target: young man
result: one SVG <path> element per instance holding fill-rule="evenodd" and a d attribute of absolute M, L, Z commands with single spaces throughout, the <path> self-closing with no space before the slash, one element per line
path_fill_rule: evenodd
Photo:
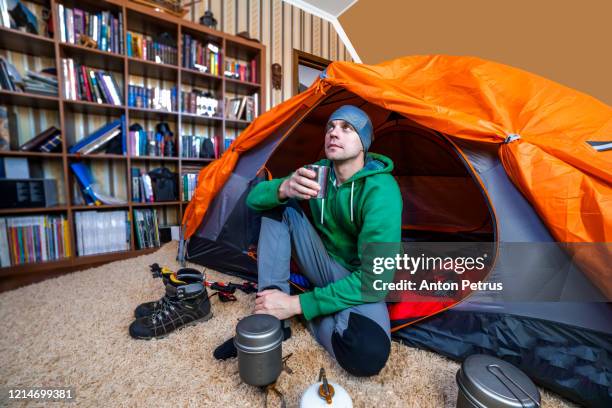
<path fill-rule="evenodd" d="M 258 247 L 258 284 L 260 291 L 257 295 L 254 312 L 270 314 L 282 320 L 303 313 L 311 332 L 322 346 L 350 373 L 357 376 L 374 376 L 385 366 L 390 350 L 390 324 L 383 293 L 364 301 L 362 294 L 362 281 L 372 276 L 372 270 L 365 265 L 363 249 L 365 243 L 399 243 L 401 238 L 402 199 L 399 187 L 391 174 L 393 162 L 385 156 L 367 152 L 372 140 L 372 124 L 367 114 L 356 106 L 346 105 L 336 110 L 329 118 L 325 135 L 325 159 L 317 163 L 330 166 L 326 199 L 314 199 L 321 187 L 313 180 L 315 172 L 302 167 L 285 178 L 261 182 L 248 194 L 247 203 L 252 209 L 263 212 Z M 290 259 L 292 254 L 300 270 L 316 288 L 297 296 L 289 296 Z M 230 338 L 215 350 L 214 356 L 219 359 L 234 357 L 237 352 Z M 308 200 L 314 222 L 314 227 L 302 211 L 296 200 Z M 291 335 L 289 327 L 285 325 L 285 340 Z"/>

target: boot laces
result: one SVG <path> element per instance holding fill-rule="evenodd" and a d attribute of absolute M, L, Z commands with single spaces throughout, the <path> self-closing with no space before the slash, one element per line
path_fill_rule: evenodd
<path fill-rule="evenodd" d="M 160 307 L 153 313 L 152 318 L 152 322 L 155 323 L 158 321 L 161 322 L 164 318 L 168 318 L 171 312 L 175 312 L 176 308 L 173 301 L 165 296 L 161 301 Z"/>

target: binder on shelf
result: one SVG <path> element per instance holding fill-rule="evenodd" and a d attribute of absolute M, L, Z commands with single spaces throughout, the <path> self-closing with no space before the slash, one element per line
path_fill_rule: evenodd
<path fill-rule="evenodd" d="M 122 145 L 121 150 L 124 155 L 126 152 L 125 133 L 126 129 L 125 119 L 125 115 L 122 115 L 121 118 L 102 126 L 91 134 L 78 142 L 69 149 L 69 153 L 76 154 L 76 153 L 87 154 L 96 151 L 105 145 L 113 138 L 118 135 L 120 135 L 122 139 Z"/>
<path fill-rule="evenodd" d="M 85 200 L 88 205 L 98 205 L 102 204 L 113 205 L 120 205 L 125 204 L 125 201 L 116 198 L 103 193 L 102 192 L 92 175 L 88 167 L 82 163 L 71 163 L 70 166 L 80 184 L 82 193 Z"/>
<path fill-rule="evenodd" d="M 45 153 L 57 152 L 61 150 L 61 134 L 59 133 L 57 134 L 56 134 L 42 145 L 39 147 L 39 151 Z"/>
<path fill-rule="evenodd" d="M 33 138 L 21 145 L 19 148 L 20 151 L 38 151 L 51 152 L 60 149 L 56 149 L 60 146 L 61 140 L 61 132 L 56 126 L 51 126 L 40 133 Z M 49 143 L 55 140 L 56 141 L 50 144 Z"/>

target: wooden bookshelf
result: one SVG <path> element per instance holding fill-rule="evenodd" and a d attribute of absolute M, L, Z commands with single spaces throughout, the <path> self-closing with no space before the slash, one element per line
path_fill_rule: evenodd
<path fill-rule="evenodd" d="M 61 161 L 63 172 L 63 197 L 58 197 L 61 204 L 50 208 L 32 208 L 0 209 L 0 216 L 13 216 L 33 214 L 65 214 L 68 222 L 73 255 L 69 258 L 41 263 L 24 264 L 0 269 L 2 280 L 1 290 L 13 287 L 8 280 L 19 275 L 29 275 L 33 281 L 56 275 L 57 271 L 81 269 L 107 262 L 148 253 L 155 249 L 136 249 L 134 225 L 132 223 L 130 250 L 77 257 L 74 218 L 75 211 L 122 209 L 128 211 L 130 220 L 133 220 L 133 209 L 174 207 L 177 211 L 180 222 L 188 202 L 182 200 L 183 194 L 182 172 L 184 167 L 205 166 L 215 159 L 188 158 L 182 157 L 182 143 L 183 128 L 194 125 L 211 127 L 223 154 L 226 130 L 241 131 L 250 123 L 243 120 L 231 120 L 224 117 L 206 117 L 179 111 L 182 102 L 178 101 L 179 112 L 170 112 L 128 106 L 128 85 L 132 76 L 149 78 L 171 82 L 177 89 L 177 98 L 180 98 L 182 85 L 211 90 L 223 106 L 224 98 L 230 94 L 249 95 L 258 92 L 259 115 L 265 103 L 265 46 L 257 42 L 231 35 L 124 0 L 83 0 L 35 0 L 48 6 L 52 12 L 55 29 L 54 37 L 50 38 L 0 26 L 0 49 L 35 56 L 44 56 L 55 60 L 58 76 L 60 95 L 55 97 L 0 90 L 0 105 L 21 106 L 57 111 L 62 132 L 62 153 L 46 153 L 11 151 L 0 151 L 0 156 L 12 156 Z M 59 19 L 57 13 L 58 3 L 70 8 L 79 8 L 91 11 L 109 10 L 122 13 L 124 51 L 127 31 L 148 32 L 166 31 L 175 37 L 178 54 L 177 64 L 157 63 L 116 53 L 102 51 L 60 41 Z M 67 136 L 68 130 L 74 128 L 75 116 L 80 114 L 118 117 L 125 114 L 127 124 L 140 120 L 167 121 L 174 123 L 176 157 L 131 156 L 131 151 L 126 155 L 99 154 L 81 155 L 68 153 L 70 142 Z M 74 180 L 69 164 L 78 160 L 120 162 L 126 169 L 125 179 L 128 202 L 124 205 L 104 205 L 96 207 L 75 204 L 72 194 Z M 74 62 L 123 75 L 122 102 L 120 106 L 67 99 L 63 94 L 62 58 L 75 58 Z M 178 175 L 179 198 L 175 201 L 146 203 L 131 202 L 131 167 L 150 162 L 163 166 L 170 166 Z M 220 75 L 212 75 L 182 66 L 182 34 L 188 34 L 205 43 L 211 40 L 220 46 Z M 256 59 L 259 82 L 255 83 L 228 78 L 223 75 L 225 57 L 235 59 Z"/>

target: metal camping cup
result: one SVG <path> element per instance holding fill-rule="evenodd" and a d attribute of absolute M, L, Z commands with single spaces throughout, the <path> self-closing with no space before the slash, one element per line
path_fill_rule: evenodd
<path fill-rule="evenodd" d="M 324 198 L 326 197 L 328 177 L 330 168 L 329 166 L 319 165 L 307 165 L 303 167 L 307 168 L 306 169 L 314 171 L 316 174 L 314 181 L 316 181 L 320 186 L 320 190 L 315 198 Z"/>
<path fill-rule="evenodd" d="M 255 386 L 264 386 L 274 383 L 282 371 L 282 350 L 283 332 L 280 320 L 271 315 L 263 314 L 255 314 L 242 319 L 237 325 L 234 341 L 238 354 L 239 375 L 245 383 Z"/>

